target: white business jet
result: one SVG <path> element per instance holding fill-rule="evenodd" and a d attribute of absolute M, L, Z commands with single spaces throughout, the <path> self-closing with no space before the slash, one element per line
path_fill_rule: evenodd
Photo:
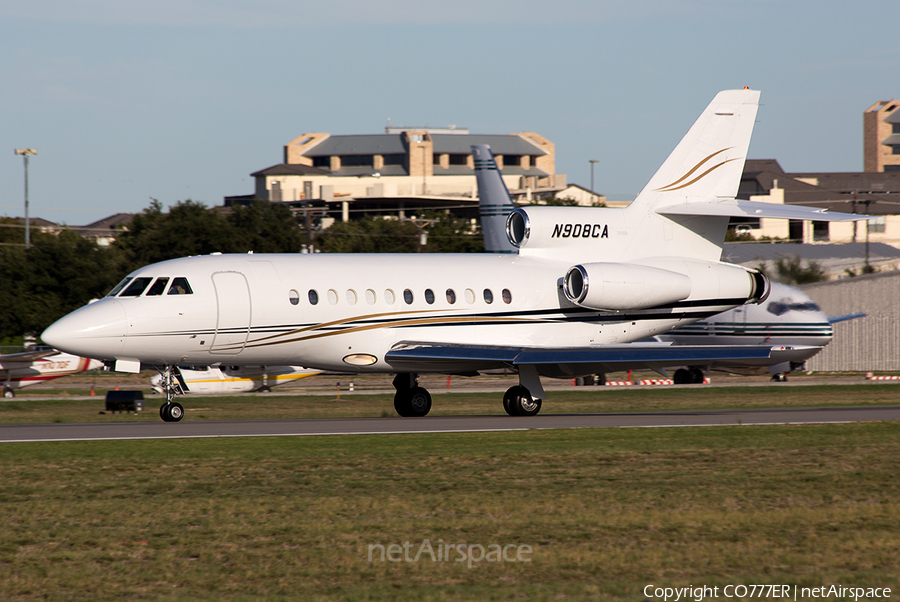
<path fill-rule="evenodd" d="M 426 416 L 432 405 L 430 393 L 418 385 L 418 373 L 475 374 L 484 369 L 513 368 L 520 382 L 505 392 L 503 406 L 510 415 L 537 415 L 545 396 L 539 376 L 564 378 L 609 371 L 622 362 L 659 370 L 676 360 L 703 363 L 715 358 L 767 359 L 781 350 L 761 347 L 627 345 L 746 303 L 765 299 L 769 283 L 758 271 L 718 261 L 730 215 L 826 220 L 858 220 L 866 216 L 832 214 L 816 209 L 735 200 L 758 106 L 759 92 L 746 89 L 719 93 L 632 204 L 625 208 L 533 207 L 515 209 L 507 220 L 507 235 L 519 254 L 278 254 L 214 255 L 170 260 L 136 270 L 103 299 L 61 318 L 42 334 L 44 341 L 61 349 L 110 362 L 116 370 L 136 372 L 144 364 L 159 366 L 166 377 L 167 400 L 159 412 L 165 421 L 181 420 L 184 408 L 174 400 L 173 367 L 180 364 L 301 365 L 314 369 L 394 374 L 395 408 L 401 416 Z"/>
<path fill-rule="evenodd" d="M 865 316 L 861 313 L 830 318 L 805 293 L 789 285 L 772 282 L 769 296 L 764 302 L 743 305 L 654 337 L 660 344 L 681 345 L 757 345 L 791 347 L 790 353 L 783 352 L 765 361 L 756 359 L 743 363 L 725 358 L 705 364 L 680 367 L 674 372 L 674 384 L 703 383 L 705 371 L 713 370 L 748 375 L 769 373 L 778 381 L 786 380 L 785 374 L 802 368 L 805 362 L 831 342 L 833 335 L 832 323 Z M 516 209 L 489 145 L 477 144 L 471 146 L 478 189 L 480 214 L 485 248 L 488 253 L 517 253 L 518 249 L 511 244 L 505 234 L 507 216 Z M 591 378 L 578 378 L 577 383 L 605 382 L 605 373 Z M 618 368 L 624 370 L 637 368 L 622 363 Z"/>

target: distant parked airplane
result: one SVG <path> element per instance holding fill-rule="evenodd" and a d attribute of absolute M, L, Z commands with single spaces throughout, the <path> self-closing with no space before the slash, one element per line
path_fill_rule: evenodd
<path fill-rule="evenodd" d="M 267 391 L 274 387 L 314 375 L 322 371 L 310 370 L 297 366 L 240 366 L 220 365 L 218 366 L 178 366 L 175 370 L 175 376 L 184 393 L 202 393 L 207 394 Z M 162 373 L 151 378 L 152 389 L 163 394 L 165 385 Z"/>
<path fill-rule="evenodd" d="M 2 390 L 4 398 L 12 398 L 15 394 L 15 390 L 85 371 L 100 368 L 105 364 L 101 361 L 59 352 L 53 349 L 38 351 L 34 351 L 0 356 L 0 379 L 2 379 Z"/>

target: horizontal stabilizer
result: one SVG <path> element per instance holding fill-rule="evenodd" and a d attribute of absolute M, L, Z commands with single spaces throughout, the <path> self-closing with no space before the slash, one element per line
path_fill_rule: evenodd
<path fill-rule="evenodd" d="M 826 209 L 812 207 L 778 204 L 762 202 L 731 199 L 722 201 L 702 202 L 691 202 L 659 208 L 656 212 L 667 215 L 687 215 L 702 216 L 768 218 L 819 221 L 854 221 L 868 219 L 866 215 L 831 212 Z"/>

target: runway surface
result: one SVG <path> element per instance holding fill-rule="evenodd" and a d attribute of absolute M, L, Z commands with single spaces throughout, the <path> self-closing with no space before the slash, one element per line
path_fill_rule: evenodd
<path fill-rule="evenodd" d="M 530 417 L 513 417 L 502 415 L 462 416 L 440 416 L 420 418 L 361 418 L 237 421 L 204 421 L 115 423 L 16 424 L 0 425 L 0 443 L 21 442 L 235 437 L 341 435 L 510 431 L 540 429 L 599 428 L 650 428 L 729 425 L 809 424 L 900 420 L 900 405 L 887 406 L 735 410 L 545 415 Z"/>

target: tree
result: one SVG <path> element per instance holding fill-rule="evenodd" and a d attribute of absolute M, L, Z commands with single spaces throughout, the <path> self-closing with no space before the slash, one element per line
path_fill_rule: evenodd
<path fill-rule="evenodd" d="M 790 258 L 779 258 L 774 261 L 774 265 L 777 276 L 776 280 L 786 284 L 807 284 L 827 280 L 827 275 L 821 265 L 815 261 L 810 261 L 804 266 L 802 260 L 797 256 Z"/>
<path fill-rule="evenodd" d="M 365 217 L 361 219 L 347 222 L 337 222 L 316 236 L 316 248 L 322 252 L 335 253 L 393 253 L 416 252 L 418 246 L 419 234 L 418 228 L 410 222 L 382 218 Z"/>
<path fill-rule="evenodd" d="M 37 231 L 31 237 L 31 247 L 27 250 L 22 246 L 3 246 L 0 250 L 0 302 L 5 310 L 0 313 L 0 338 L 17 337 L 23 335 L 36 335 L 62 316 L 84 305 L 91 299 L 105 295 L 122 276 L 120 256 L 112 249 L 98 247 L 92 242 L 71 231 L 65 230 L 57 236 Z"/>

